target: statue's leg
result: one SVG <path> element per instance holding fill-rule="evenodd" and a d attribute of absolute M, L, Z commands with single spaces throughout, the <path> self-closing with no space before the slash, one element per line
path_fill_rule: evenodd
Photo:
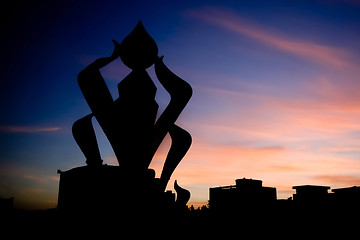
<path fill-rule="evenodd" d="M 169 93 L 171 98 L 169 105 L 167 107 L 157 121 L 154 128 L 154 139 L 152 149 L 152 156 L 153 156 L 169 130 L 173 125 L 184 108 L 190 99 L 192 95 L 192 88 L 188 83 L 177 76 L 168 69 L 160 57 L 155 64 L 155 71 L 158 78 L 160 82 Z"/>
<path fill-rule="evenodd" d="M 117 124 L 117 120 L 118 114 L 115 109 L 113 99 L 101 74 L 99 69 L 109 63 L 113 59 L 109 57 L 110 58 L 101 58 L 96 60 L 79 73 L 78 78 L 78 83 L 83 94 L 89 106 L 104 132 L 113 148 L 120 165 L 120 153 L 116 149 L 118 136 Z"/>
<path fill-rule="evenodd" d="M 91 119 L 93 115 L 91 114 L 90 114 L 76 121 L 73 125 L 72 130 L 75 141 L 76 141 L 86 158 L 86 162 L 89 166 L 93 166 L 102 165 L 102 162 L 97 142 L 96 137 L 91 120 Z"/>
<path fill-rule="evenodd" d="M 171 147 L 168 154 L 164 164 L 160 179 L 161 186 L 163 191 L 165 190 L 168 182 L 173 172 L 177 166 L 183 158 L 190 147 L 192 140 L 191 135 L 185 130 L 174 124 L 169 130 L 169 132 L 172 142 Z"/>

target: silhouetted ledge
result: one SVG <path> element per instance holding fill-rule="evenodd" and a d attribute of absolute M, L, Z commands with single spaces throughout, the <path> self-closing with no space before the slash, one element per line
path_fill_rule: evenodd
<path fill-rule="evenodd" d="M 175 202 L 175 194 L 170 191 L 162 191 L 160 180 L 156 178 L 153 170 L 149 170 L 144 174 L 135 177 L 133 173 L 124 172 L 120 166 L 101 165 L 96 167 L 86 166 L 78 167 L 65 171 L 57 171 L 60 175 L 60 180 L 58 200 L 58 208 L 61 213 L 72 214 L 106 214 L 119 213 L 134 216 L 138 215 L 167 214 L 174 214 L 178 212 Z"/>

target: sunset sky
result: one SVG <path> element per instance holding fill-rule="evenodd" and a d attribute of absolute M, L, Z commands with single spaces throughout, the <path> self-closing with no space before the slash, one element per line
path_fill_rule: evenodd
<path fill-rule="evenodd" d="M 194 93 L 192 98 L 176 123 L 191 133 L 193 140 L 191 148 L 174 173 L 167 189 L 172 190 L 175 178 L 181 186 L 191 191 L 190 204 L 207 204 L 209 187 L 235 184 L 235 179 L 244 177 L 263 180 L 263 186 L 277 187 L 278 199 L 292 196 L 292 186 L 308 184 L 329 186 L 335 188 L 360 185 L 360 0 L 304 0 L 187 1 L 75 1 L 58 1 L 11 1 L 11 5 L 2 7 L 1 33 L 0 128 L 0 198 L 15 197 L 15 207 L 30 209 L 56 208 L 59 180 L 57 169 L 65 170 L 85 165 L 85 158 L 72 137 L 71 128 L 74 121 L 88 114 L 90 110 L 77 84 L 77 74 L 95 59 L 111 55 L 113 48 L 112 38 L 121 42 L 141 19 L 149 34 L 153 37 L 169 69 L 192 85 Z M 131 71 L 119 59 L 101 70 L 114 99 L 118 97 L 117 84 Z M 109 166 L 118 164 L 102 130 L 94 120 L 102 158 Z M 171 142 L 167 136 L 151 164 L 158 178 Z M 166 108 L 170 98 L 155 76 L 154 70 L 151 66 L 148 71 L 158 89 L 156 99 L 159 105 L 159 114 Z"/>

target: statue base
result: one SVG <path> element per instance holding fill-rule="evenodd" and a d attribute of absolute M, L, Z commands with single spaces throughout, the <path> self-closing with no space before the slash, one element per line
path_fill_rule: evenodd
<path fill-rule="evenodd" d="M 99 166 L 86 166 L 78 167 L 65 171 L 58 170 L 60 177 L 58 200 L 58 208 L 60 212 L 67 214 L 109 214 L 134 215 L 175 214 L 179 212 L 175 202 L 175 194 L 170 191 L 162 192 L 159 179 L 155 178 L 150 169 L 148 174 L 144 174 L 139 179 L 132 174 L 126 173 L 118 166 L 101 165 Z"/>

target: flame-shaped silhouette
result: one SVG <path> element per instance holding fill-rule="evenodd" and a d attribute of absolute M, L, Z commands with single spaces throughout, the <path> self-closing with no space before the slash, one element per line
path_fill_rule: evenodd
<path fill-rule="evenodd" d="M 188 201 L 189 201 L 190 197 L 190 192 L 187 190 L 183 188 L 178 185 L 177 180 L 175 180 L 174 184 L 174 188 L 177 193 L 176 205 L 177 204 L 179 206 L 185 206 Z"/>
<path fill-rule="evenodd" d="M 120 56 L 124 64 L 133 70 L 138 69 L 145 69 L 151 66 L 155 61 L 157 57 L 158 51 L 157 45 L 153 39 L 146 31 L 141 21 L 139 22 L 130 34 L 124 39 L 120 45 Z"/>

